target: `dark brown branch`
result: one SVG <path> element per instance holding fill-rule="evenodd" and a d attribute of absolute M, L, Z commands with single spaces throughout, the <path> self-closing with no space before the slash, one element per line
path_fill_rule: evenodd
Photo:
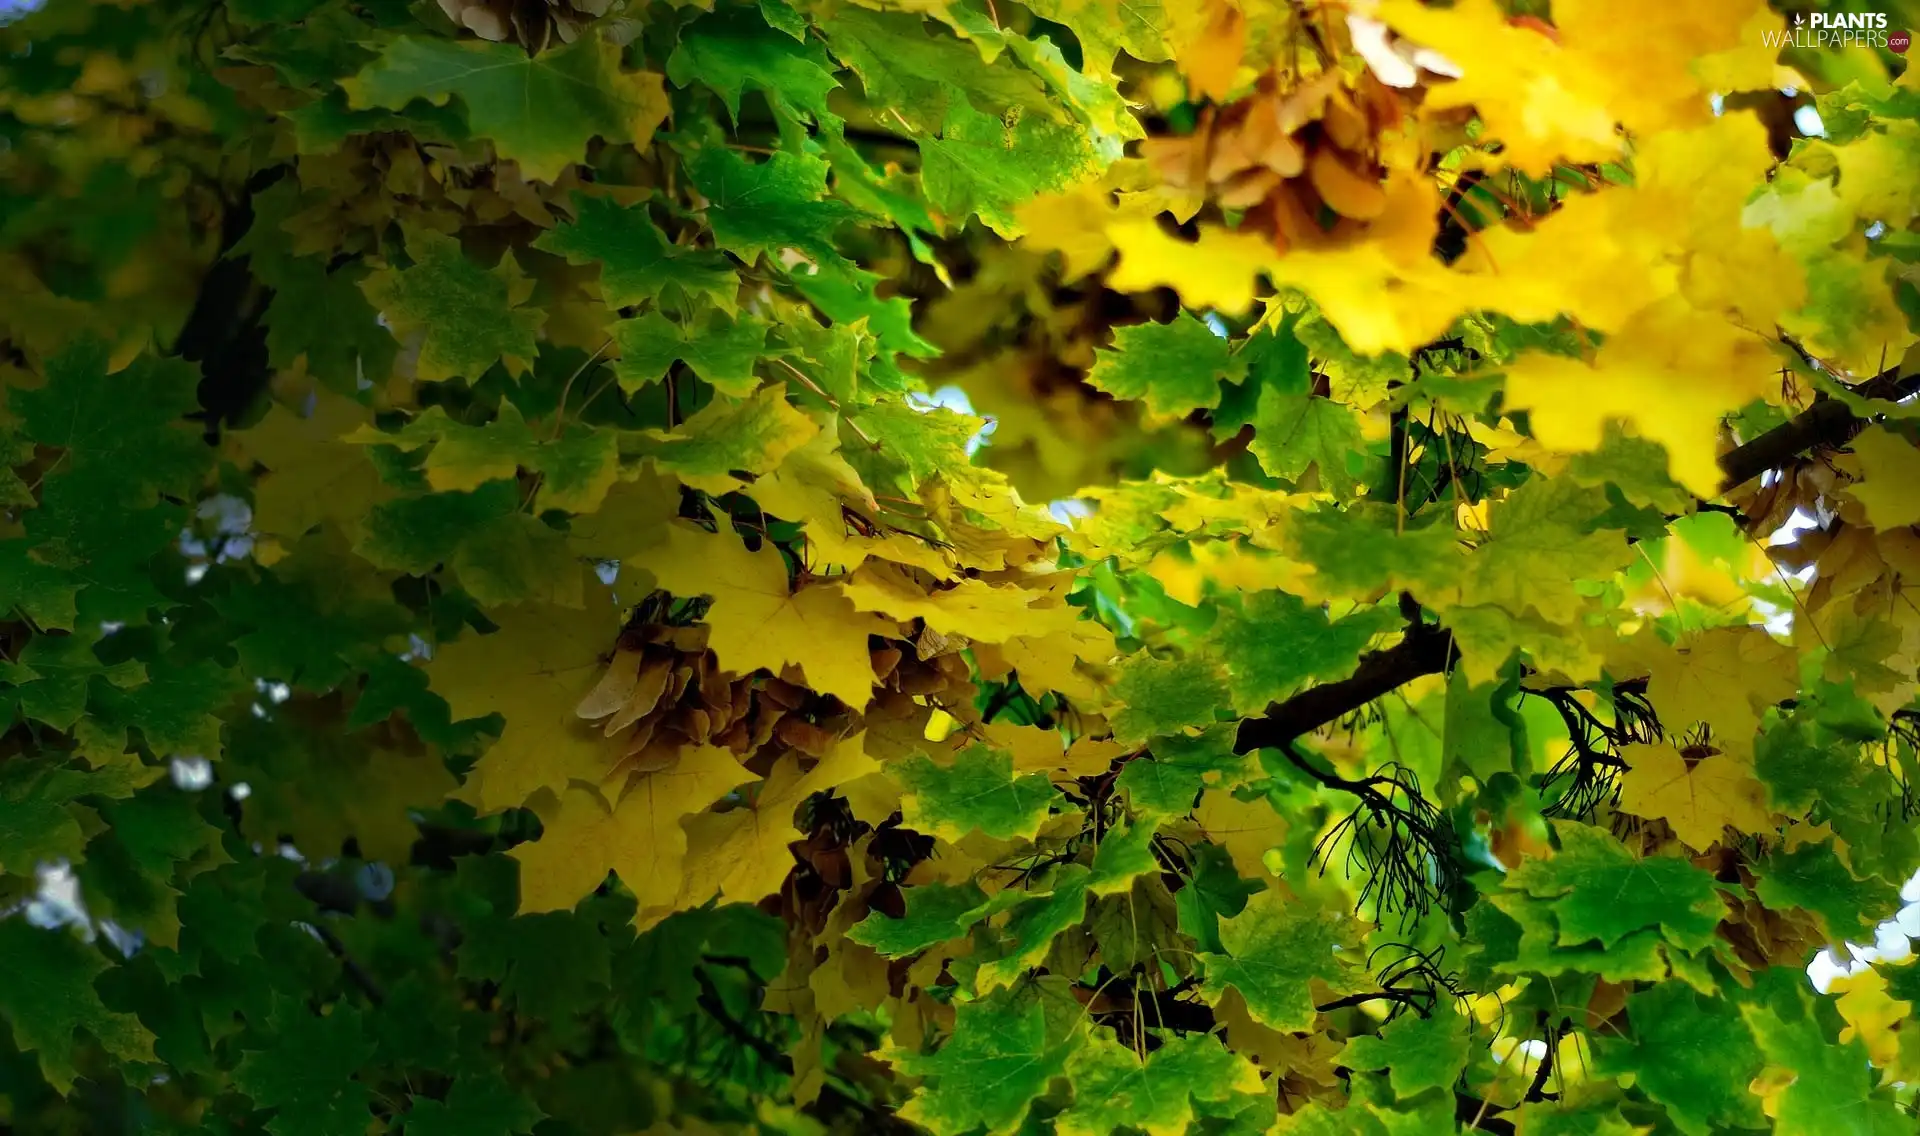
<path fill-rule="evenodd" d="M 1351 677 L 1313 687 L 1269 707 L 1263 716 L 1244 720 L 1239 727 L 1235 748 L 1241 754 L 1264 748 L 1275 748 L 1335 721 L 1419 677 L 1446 672 L 1457 656 L 1451 633 L 1438 626 L 1414 622 L 1401 642 L 1390 648 L 1364 656 Z"/>
<path fill-rule="evenodd" d="M 1719 488 L 1723 494 L 1769 471 L 1782 468 L 1801 454 L 1816 447 L 1845 445 L 1867 424 L 1840 399 L 1822 398 L 1795 418 L 1735 448 L 1717 459 L 1724 476 Z M 1854 388 L 1854 392 L 1864 398 L 1897 401 L 1920 391 L 1920 373 L 1902 377 L 1897 365 Z"/>

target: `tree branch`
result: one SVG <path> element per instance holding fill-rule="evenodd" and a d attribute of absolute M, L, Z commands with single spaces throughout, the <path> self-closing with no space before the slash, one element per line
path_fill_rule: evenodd
<path fill-rule="evenodd" d="M 1724 476 L 1718 488 L 1724 494 L 1772 469 L 1779 469 L 1803 453 L 1818 446 L 1840 446 L 1853 438 L 1867 423 L 1838 398 L 1821 398 L 1795 418 L 1735 448 L 1717 459 Z M 1902 377 L 1898 364 L 1852 389 L 1860 397 L 1896 401 L 1920 391 L 1920 373 Z"/>
<path fill-rule="evenodd" d="M 1235 751 L 1241 754 L 1264 748 L 1275 748 L 1335 721 L 1419 677 L 1446 672 L 1458 655 L 1451 633 L 1438 626 L 1413 621 L 1401 642 L 1390 648 L 1363 656 L 1351 677 L 1312 687 L 1269 707 L 1263 716 L 1244 720 L 1238 730 Z"/>

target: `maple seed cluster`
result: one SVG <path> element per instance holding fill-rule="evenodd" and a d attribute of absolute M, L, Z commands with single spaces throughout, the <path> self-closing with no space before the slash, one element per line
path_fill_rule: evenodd
<path fill-rule="evenodd" d="M 635 621 L 622 632 L 604 672 L 576 708 L 577 717 L 596 724 L 607 738 L 625 735 L 624 748 L 606 781 L 616 787 L 672 767 L 685 747 L 711 745 L 727 749 L 744 761 L 770 744 L 822 759 L 834 744 L 862 728 L 862 721 L 926 718 L 929 711 L 921 699 L 968 708 L 976 692 L 960 642 L 949 640 L 926 628 L 912 644 L 872 637 L 871 658 L 878 681 L 873 701 L 863 714 L 855 714 L 834 698 L 761 670 L 738 676 L 722 668 L 708 644 L 708 624 L 678 625 L 663 621 Z M 666 593 L 656 593 L 640 610 L 662 610 Z"/>
<path fill-rule="evenodd" d="M 1245 212 L 1242 228 L 1270 234 L 1277 249 L 1328 247 L 1354 240 L 1388 211 L 1387 168 L 1381 163 L 1381 134 L 1403 127 L 1409 98 L 1365 72 L 1350 83 L 1340 72 L 1327 71 L 1305 80 L 1277 70 L 1264 73 L 1252 94 L 1223 108 L 1209 108 L 1192 136 L 1147 138 L 1141 151 L 1171 189 L 1204 194 L 1223 210 Z"/>
<path fill-rule="evenodd" d="M 604 15 L 612 6 L 613 0 L 439 0 L 440 9 L 457 24 L 485 40 L 500 42 L 511 40 L 536 49 L 556 39 L 564 43 L 572 43 L 592 20 Z"/>

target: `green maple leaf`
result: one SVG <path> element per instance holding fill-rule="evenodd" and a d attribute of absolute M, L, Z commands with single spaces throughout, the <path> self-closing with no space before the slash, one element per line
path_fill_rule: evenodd
<path fill-rule="evenodd" d="M 177 868 L 194 860 L 204 865 L 226 859 L 219 849 L 220 830 L 203 821 L 191 797 L 165 786 L 122 801 L 102 801 L 98 810 L 110 829 L 90 842 L 78 873 L 93 915 L 142 931 L 150 941 L 172 949 L 179 945 L 180 928 L 176 905 L 181 894 L 173 885 Z"/>
<path fill-rule="evenodd" d="M 1146 821 L 1108 835 L 1099 845 L 1090 868 L 1075 863 L 1062 866 L 1048 883 L 1049 893 L 1015 904 L 999 936 L 1001 954 L 980 967 L 976 980 L 977 990 L 1012 984 L 1043 961 L 1057 936 L 1085 920 L 1088 897 L 1109 897 L 1130 890 L 1134 881 L 1157 870 L 1151 844 L 1158 825 Z"/>
<path fill-rule="evenodd" d="M 1236 725 L 1224 724 L 1206 729 L 1197 736 L 1170 734 L 1154 738 L 1151 753 L 1126 761 L 1116 782 L 1136 811 L 1161 816 L 1177 816 L 1191 810 L 1200 791 L 1207 786 L 1231 788 L 1245 781 L 1255 759 L 1232 752 Z"/>
<path fill-rule="evenodd" d="M 823 314 L 838 325 L 866 322 L 885 349 L 919 359 L 939 355 L 938 349 L 914 332 L 911 301 L 903 295 L 879 296 L 878 287 L 886 278 L 843 261 L 824 260 L 812 265 L 795 265 L 785 278 Z M 902 393 L 899 384 L 889 384 L 895 393 Z"/>
<path fill-rule="evenodd" d="M 895 109 L 912 129 L 929 132 L 945 121 L 950 101 L 958 94 L 984 113 L 999 114 L 1015 106 L 1034 113 L 1050 113 L 1045 88 L 1034 74 L 984 61 L 980 47 L 955 37 L 931 32 L 924 20 L 915 15 L 848 7 L 835 12 L 820 28 L 831 50 L 859 79 L 870 103 Z"/>
<path fill-rule="evenodd" d="M 1202 993 L 1210 1001 L 1217 1001 L 1229 986 L 1239 992 L 1254 1020 L 1280 1031 L 1308 1030 L 1318 1014 L 1308 982 L 1315 978 L 1338 984 L 1346 981 L 1346 968 L 1337 958 L 1347 921 L 1270 890 L 1253 896 L 1239 915 L 1219 920 L 1219 936 L 1224 952 L 1199 955 L 1206 969 Z"/>
<path fill-rule="evenodd" d="M 686 29 L 666 65 L 667 77 L 680 88 L 697 81 L 720 95 L 734 121 L 739 121 L 741 95 L 750 87 L 761 89 L 776 112 L 794 122 L 814 121 L 837 134 L 845 121 L 829 109 L 827 95 L 840 85 L 822 48 L 779 32 L 758 15 L 742 8 L 714 13 Z"/>
<path fill-rule="evenodd" d="M 1671 952 L 1663 955 L 1661 934 L 1656 928 L 1631 932 L 1605 948 L 1594 941 L 1564 946 L 1551 903 L 1517 893 L 1494 894 L 1470 911 L 1467 918 L 1480 963 L 1501 974 L 1594 974 L 1610 982 L 1657 981 L 1667 977 Z"/>
<path fill-rule="evenodd" d="M 276 995 L 270 1018 L 272 1048 L 247 1050 L 233 1073 L 234 1084 L 260 1108 L 276 1110 L 266 1127 L 278 1136 L 358 1136 L 368 1124 L 372 1093 L 355 1075 L 374 1054 L 375 1046 L 368 1038 L 359 1012 L 347 1003 L 336 1003 L 329 1014 L 319 1015 L 283 995 Z"/>
<path fill-rule="evenodd" d="M 574 264 L 599 263 L 602 296 L 610 308 L 624 308 L 659 299 L 670 288 L 691 299 L 704 296 L 729 313 L 735 309 L 740 278 L 722 253 L 673 245 L 653 222 L 645 202 L 623 207 L 609 197 L 576 193 L 573 199 L 574 219 L 557 225 L 532 242 L 535 248 L 560 256 Z"/>
<path fill-rule="evenodd" d="M 1519 1123 L 1530 1136 L 1640 1136 L 1646 1130 L 1627 1121 L 1622 1114 L 1619 1100 L 1603 1098 L 1578 1102 L 1525 1102 L 1518 1112 Z"/>
<path fill-rule="evenodd" d="M 1676 1127 L 1690 1136 L 1703 1136 L 1730 1128 L 1755 1128 L 1763 1126 L 1757 1100 L 1745 1087 L 1759 1073 L 1765 1061 L 1738 1007 L 1727 1000 L 1702 997 L 1681 982 L 1659 983 L 1626 999 L 1630 1032 L 1620 1039 L 1602 1035 L 1596 1042 L 1595 1071 L 1607 1076 L 1633 1075 L 1636 1087 L 1664 1106 Z"/>
<path fill-rule="evenodd" d="M 1132 1050 L 1103 1037 L 1082 1046 L 1069 1060 L 1068 1073 L 1074 1085 L 1074 1104 L 1055 1119 L 1056 1131 L 1062 1136 L 1103 1136 L 1129 1128 L 1155 1132 L 1185 1132 L 1195 1119 L 1194 1098 L 1222 1103 L 1238 1095 L 1260 1093 L 1262 1081 L 1256 1068 L 1212 1037 L 1191 1035 L 1168 1041 L 1143 1059 Z"/>
<path fill-rule="evenodd" d="M 1444 589 L 1458 577 L 1461 563 L 1456 532 L 1451 524 L 1416 527 L 1400 524 L 1393 506 L 1359 502 L 1343 510 L 1324 507 L 1292 516 L 1286 536 L 1297 558 L 1313 567 L 1328 588 L 1364 595 L 1383 590 L 1411 590 L 1417 594 Z"/>
<path fill-rule="evenodd" d="M 706 146 L 687 160 L 687 170 L 700 194 L 709 202 L 707 214 L 717 245 L 751 263 L 764 252 L 775 255 L 790 247 L 826 263 L 840 259 L 832 243 L 835 231 L 861 214 L 841 201 L 826 200 L 827 162 L 781 150 L 764 162 L 754 163 L 721 146 Z"/>
<path fill-rule="evenodd" d="M 241 689 L 240 675 L 211 661 L 176 653 L 156 657 L 149 663 L 147 681 L 130 687 L 98 682 L 92 686 L 91 715 L 81 723 L 81 738 L 91 753 L 118 754 L 125 749 L 128 731 L 137 729 L 148 748 L 156 754 L 200 755 L 212 760 L 220 756 L 222 721 L 217 715 Z"/>
<path fill-rule="evenodd" d="M 1321 606 L 1309 606 L 1298 597 L 1285 592 L 1269 590 L 1242 594 L 1236 603 L 1224 602 L 1206 644 L 1209 652 L 1223 661 L 1236 710 L 1256 714 L 1306 680 L 1343 677 L 1374 636 L 1401 623 L 1395 612 L 1375 607 L 1333 620 Z"/>
<path fill-rule="evenodd" d="M 67 767 L 57 761 L 20 758 L 0 764 L 0 867 L 0 871 L 15 875 L 30 874 L 41 861 L 82 861 L 89 833 L 99 827 L 96 811 L 81 802 L 85 798 L 112 799 L 128 797 L 138 788 L 164 775 L 159 767 L 122 762 L 89 773 Z"/>
<path fill-rule="evenodd" d="M 1748 1004 L 1740 1008 L 1766 1062 L 1791 1072 L 1794 1077 L 1775 1100 L 1773 1131 L 1779 1136 L 1901 1136 L 1912 1131 L 1912 1121 L 1890 1097 L 1878 1091 L 1865 1047 L 1858 1038 L 1837 1045 L 1814 1017 L 1806 992 L 1796 990 L 1798 1006 L 1791 1007 Z M 1782 1016 L 1781 1009 L 1789 1009 L 1790 1016 Z"/>
<path fill-rule="evenodd" d="M 1183 310 L 1171 322 L 1133 325 L 1116 329 L 1114 347 L 1099 350 L 1087 380 L 1090 385 L 1117 398 L 1144 400 L 1153 415 L 1182 416 L 1194 410 L 1219 406 L 1221 380 L 1234 381 L 1245 365 L 1231 352 L 1228 340 L 1216 335 L 1190 312 Z"/>
<path fill-rule="evenodd" d="M 930 883 L 901 890 L 906 913 L 893 919 L 876 910 L 848 931 L 848 939 L 870 947 L 888 958 L 906 957 L 937 944 L 957 938 L 995 912 L 1021 900 L 1021 893 L 1013 888 L 997 894 L 991 901 L 974 882 L 958 885 Z"/>
<path fill-rule="evenodd" d="M 949 105 L 940 138 L 921 141 L 922 181 L 929 203 L 957 227 L 974 213 L 995 232 L 1008 239 L 1020 235 L 1013 209 L 1037 195 L 1055 190 L 1103 168 L 1103 156 L 1095 151 L 1087 134 L 1076 124 L 1062 124 L 1017 108 L 999 116 L 981 113 L 962 100 Z"/>
<path fill-rule="evenodd" d="M 631 394 L 641 387 L 664 379 L 674 361 L 684 361 L 698 377 L 728 396 L 746 397 L 757 387 L 753 366 L 765 352 L 765 338 L 770 324 L 753 316 L 731 318 L 717 311 L 676 324 L 655 310 L 638 317 L 615 324 L 612 332 L 621 356 L 614 369 L 622 390 Z"/>
<path fill-rule="evenodd" d="M 537 513 L 552 509 L 575 513 L 592 513 L 599 508 L 618 477 L 618 440 L 615 432 L 575 426 L 555 436 L 540 437 L 514 404 L 503 400 L 492 423 L 470 425 L 452 420 L 440 406 L 430 407 L 395 433 L 364 427 L 342 440 L 357 444 L 390 445 L 406 450 L 432 446 L 423 467 L 429 486 L 442 491 L 470 491 L 492 481 L 513 479 L 521 468 L 541 475 L 533 506 Z"/>
<path fill-rule="evenodd" d="M 0 955 L 6 972 L 0 983 L 0 1014 L 12 1031 L 14 1045 L 22 1052 L 36 1053 L 43 1077 L 62 1095 L 70 1091 L 78 1074 L 75 1064 L 78 1031 L 83 1031 L 97 1040 L 114 1060 L 130 1063 L 155 1061 L 152 1033 L 133 1015 L 109 1010 L 95 989 L 95 981 L 110 965 L 98 949 L 81 943 L 65 928 L 42 929 L 17 916 L 0 922 Z"/>
<path fill-rule="evenodd" d="M 1755 891 L 1762 903 L 1776 910 L 1799 907 L 1815 915 L 1831 942 L 1872 940 L 1874 924 L 1894 913 L 1900 905 L 1897 885 L 1881 879 L 1855 879 L 1831 844 L 1805 844 L 1791 851 L 1777 849 L 1755 868 L 1759 879 Z"/>
<path fill-rule="evenodd" d="M 1249 898 L 1261 890 L 1262 885 L 1242 879 L 1234 868 L 1231 853 L 1218 845 L 1200 844 L 1192 848 L 1192 873 L 1175 897 L 1179 929 L 1195 940 L 1201 952 L 1217 955 L 1227 953 L 1219 937 L 1219 919 L 1235 917 L 1244 910 Z"/>
<path fill-rule="evenodd" d="M 661 469 L 678 474 L 684 481 L 699 478 L 729 478 L 737 471 L 757 476 L 777 468 L 785 457 L 811 440 L 821 429 L 814 420 L 787 403 L 784 385 L 773 383 L 743 401 L 719 396 L 671 432 L 648 431 L 634 446 Z"/>
<path fill-rule="evenodd" d="M 274 368 L 289 369 L 303 356 L 309 372 L 337 391 L 352 392 L 361 376 L 384 376 L 390 372 L 398 348 L 392 336 L 378 324 L 378 315 L 361 286 L 368 272 L 360 265 L 344 265 L 330 271 L 317 257 L 291 258 L 274 282 L 274 294 L 266 313 L 268 358 Z"/>
<path fill-rule="evenodd" d="M 1465 1069 L 1473 1037 L 1472 1023 L 1443 1003 L 1428 1014 L 1404 1013 L 1381 1029 L 1378 1035 L 1350 1038 L 1340 1060 L 1351 1068 L 1362 1070 L 1387 1070 L 1394 1094 L 1408 1099 L 1430 1088 L 1442 1088 L 1452 1085 Z"/>
<path fill-rule="evenodd" d="M 1635 931 L 1658 927 L 1670 942 L 1689 951 L 1708 945 L 1726 908 L 1710 874 L 1687 861 L 1671 856 L 1638 857 L 1605 832 L 1583 824 L 1564 822 L 1554 826 L 1562 845 L 1554 857 L 1528 860 L 1506 877 L 1506 885 L 1540 899 L 1550 899 L 1559 930 L 1557 943 L 1567 947 L 1595 940 L 1609 948 Z"/>
<path fill-rule="evenodd" d="M 505 1136 L 530 1132 L 546 1115 L 538 1106 L 499 1076 L 482 1074 L 459 1077 L 442 1101 L 415 1095 L 406 1116 L 404 1131 L 409 1136 Z"/>
<path fill-rule="evenodd" d="M 387 44 L 379 58 L 341 85 L 354 109 L 377 107 L 400 110 L 417 97 L 443 106 L 452 95 L 462 99 L 472 132 L 492 139 L 501 157 L 517 161 L 528 178 L 554 182 L 568 165 L 582 160 L 593 137 L 644 148 L 669 109 L 660 74 L 620 70 L 620 49 L 598 34 L 586 34 L 573 43 L 532 57 L 515 44 L 403 36 Z"/>
<path fill-rule="evenodd" d="M 1159 659 L 1142 653 L 1127 658 L 1120 666 L 1113 694 L 1127 705 L 1111 718 L 1115 739 L 1131 744 L 1213 722 L 1217 711 L 1224 709 L 1230 698 L 1225 675 L 1213 660 L 1189 655 L 1175 659 Z"/>
<path fill-rule="evenodd" d="M 1031 1105 L 1066 1068 L 1068 1059 L 1083 1039 L 1077 1027 L 1066 1031 L 1051 1023 L 1045 1007 L 1034 991 L 1001 991 L 990 997 L 958 1006 L 953 1035 L 931 1055 L 904 1055 L 896 1062 L 903 1072 L 930 1080 L 899 1113 L 904 1119 L 925 1126 L 938 1136 L 957 1136 L 983 1127 L 991 1134 L 1015 1132 Z"/>
<path fill-rule="evenodd" d="M 1568 475 L 1581 485 L 1613 484 L 1632 503 L 1658 510 L 1665 514 L 1683 514 L 1691 503 L 1690 495 L 1667 475 L 1668 461 L 1664 447 L 1657 443 L 1624 433 L 1616 423 L 1608 427 L 1603 443 L 1599 449 L 1572 455 L 1568 465 Z"/>
<path fill-rule="evenodd" d="M 461 976 L 499 983 L 502 997 L 536 1020 L 565 1021 L 606 995 L 611 986 L 612 948 L 619 940 L 608 936 L 584 908 L 582 912 L 552 912 L 508 918 L 496 916 L 476 921 L 458 952 L 458 969 Z"/>
<path fill-rule="evenodd" d="M 1582 523 L 1605 510 L 1604 494 L 1563 480 L 1535 477 L 1489 510 L 1489 538 L 1466 557 L 1460 583 L 1463 605 L 1493 604 L 1519 616 L 1530 606 L 1547 619 L 1566 624 L 1576 617 L 1580 601 L 1576 581 L 1608 575 L 1632 561 L 1635 554 L 1620 532 L 1612 530 L 1585 531 Z"/>
<path fill-rule="evenodd" d="M 119 686 L 130 686 L 144 680 L 145 672 L 141 664 L 130 660 L 110 665 L 102 663 L 94 649 L 99 639 L 78 635 L 34 635 L 14 661 L 0 661 L 1 700 L 12 702 L 22 718 L 40 721 L 61 730 L 71 729 L 85 713 L 90 685 L 96 676 Z"/>
<path fill-rule="evenodd" d="M 9 389 L 9 406 L 32 442 L 65 451 L 65 457 L 48 471 L 47 482 L 64 481 L 72 493 L 98 496 L 116 506 L 136 507 L 151 504 L 161 492 L 186 496 L 210 466 L 213 453 L 186 415 L 199 407 L 197 369 L 181 360 L 140 356 L 120 372 L 108 374 L 108 344 L 96 338 L 78 339 L 45 362 L 45 384 L 36 389 Z"/>
<path fill-rule="evenodd" d="M 546 319 L 544 309 L 520 307 L 530 293 L 531 283 L 520 271 L 510 252 L 492 269 L 484 269 L 464 255 L 457 238 L 421 228 L 407 233 L 406 244 L 413 266 L 376 273 L 362 282 L 363 291 L 400 336 L 418 330 L 424 333 L 416 373 L 423 382 L 458 378 L 477 380 L 498 361 L 514 375 L 525 374 L 538 352 L 537 333 Z"/>
<path fill-rule="evenodd" d="M 1309 393 L 1287 393 L 1270 385 L 1261 392 L 1253 420 L 1255 432 L 1249 448 L 1269 476 L 1292 482 L 1300 481 L 1310 467 L 1318 470 L 1321 482 L 1338 495 L 1351 495 L 1356 482 L 1347 464 L 1348 455 L 1365 449 L 1358 418 L 1346 404 Z"/>
<path fill-rule="evenodd" d="M 899 401 L 881 401 L 860 411 L 856 419 L 871 437 L 888 439 L 881 454 L 888 463 L 904 471 L 904 482 L 897 486 L 911 493 L 928 477 L 941 477 L 953 481 L 967 481 L 974 468 L 967 447 L 985 424 L 985 420 L 940 406 L 922 410 Z M 891 480 L 870 478 L 868 482 L 887 481 Z"/>
<path fill-rule="evenodd" d="M 950 765 L 942 766 L 919 754 L 900 764 L 895 775 L 906 795 L 903 804 L 905 823 L 916 830 L 956 840 L 977 829 L 996 839 L 1032 838 L 1058 798 L 1046 774 L 1014 775 L 1012 755 L 984 745 L 973 745 L 956 756 Z"/>
<path fill-rule="evenodd" d="M 492 480 L 471 492 L 437 493 L 386 501 L 369 512 L 354 550 L 377 567 L 423 577 L 446 563 L 474 599 L 489 606 L 540 598 L 575 607 L 581 602 L 582 586 L 578 565 L 562 534 L 522 511 L 516 483 Z"/>

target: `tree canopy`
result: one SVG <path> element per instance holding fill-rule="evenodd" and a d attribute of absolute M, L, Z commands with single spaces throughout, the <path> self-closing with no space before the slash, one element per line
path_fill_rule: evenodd
<path fill-rule="evenodd" d="M 10 1132 L 350 1136 L 1447 1134 L 1891 1136 L 1915 1131 L 1920 966 L 1890 958 L 1817 993 L 1804 972 L 1816 950 L 1870 940 L 1920 866 L 1920 352 L 1920 82 L 1905 56 L 1916 8 L 1864 15 L 1740 0 L 480 0 L 47 0 L 0 15 L 0 905 L 0 1126 Z"/>

